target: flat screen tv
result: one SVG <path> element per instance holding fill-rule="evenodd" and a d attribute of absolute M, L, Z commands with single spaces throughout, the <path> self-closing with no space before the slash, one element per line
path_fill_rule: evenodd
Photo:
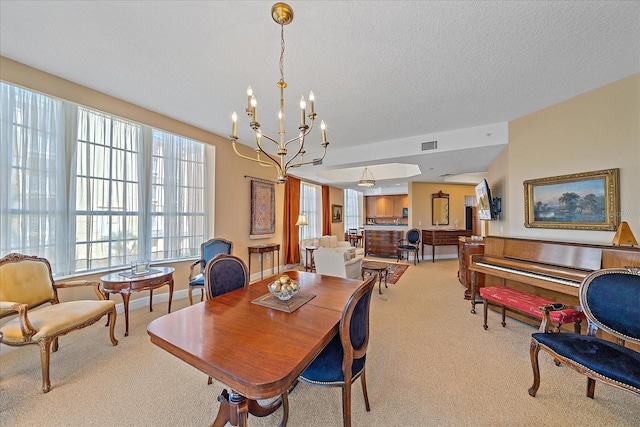
<path fill-rule="evenodd" d="M 494 205 L 489 186 L 485 178 L 480 183 L 476 185 L 475 190 L 477 202 L 478 214 L 479 219 L 484 220 L 493 220 L 496 218 Z"/>

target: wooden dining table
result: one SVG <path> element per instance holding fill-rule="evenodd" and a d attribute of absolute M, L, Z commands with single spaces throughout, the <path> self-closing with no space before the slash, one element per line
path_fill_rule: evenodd
<path fill-rule="evenodd" d="M 363 281 L 296 271 L 283 272 L 301 285 L 300 293 L 314 294 L 313 298 L 291 313 L 252 303 L 269 292 L 267 286 L 281 275 L 272 276 L 247 286 L 160 317 L 149 324 L 147 330 L 153 343 L 229 387 L 232 393 L 223 390 L 218 399 L 220 406 L 212 426 L 223 426 L 228 422 L 235 426 L 246 426 L 249 413 L 256 416 L 264 416 L 273 413 L 283 402 L 278 398 L 270 406 L 262 406 L 256 401 L 281 396 L 296 382 L 298 377 L 337 333 L 343 310 L 351 296 Z M 280 425 L 286 425 L 286 410 Z"/>

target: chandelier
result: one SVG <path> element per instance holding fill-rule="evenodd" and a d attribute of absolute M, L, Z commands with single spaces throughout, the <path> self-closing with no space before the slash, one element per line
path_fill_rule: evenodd
<path fill-rule="evenodd" d="M 284 113 L 284 90 L 287 86 L 284 77 L 284 53 L 285 49 L 284 34 L 284 27 L 293 21 L 293 9 L 285 3 L 275 3 L 271 10 L 272 18 L 281 28 L 281 47 L 279 63 L 280 79 L 277 83 L 280 93 L 279 114 L 278 112 L 279 124 L 278 138 L 272 137 L 262 132 L 257 113 L 257 100 L 250 85 L 247 90 L 247 105 L 246 112 L 249 119 L 249 126 L 253 130 L 256 142 L 255 157 L 246 156 L 238 152 L 236 145 L 238 140 L 237 133 L 237 113 L 233 111 L 232 118 L 233 124 L 230 138 L 235 152 L 238 156 L 255 162 L 266 167 L 274 167 L 277 172 L 277 183 L 284 183 L 289 169 L 320 161 L 325 157 L 328 144 L 326 140 L 325 123 L 321 120 L 322 155 L 315 159 L 304 161 L 305 150 L 304 146 L 306 137 L 313 128 L 316 115 L 314 108 L 315 97 L 312 90 L 309 94 L 309 115 L 305 115 L 307 105 L 303 95 L 300 101 L 300 123 L 298 127 L 298 135 L 288 140 L 285 139 Z M 293 143 L 292 155 L 288 155 L 289 150 L 288 146 Z M 308 116 L 309 124 L 305 121 Z M 270 146 L 270 151 L 265 145 Z M 270 142 L 276 145 L 271 146 Z"/>
<path fill-rule="evenodd" d="M 368 167 L 365 166 L 361 178 L 358 182 L 357 185 L 359 186 L 370 187 L 375 185 L 375 181 L 373 176 L 371 172 L 369 171 Z"/>

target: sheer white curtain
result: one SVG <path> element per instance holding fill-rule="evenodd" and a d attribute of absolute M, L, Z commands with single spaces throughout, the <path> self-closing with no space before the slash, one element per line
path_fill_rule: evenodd
<path fill-rule="evenodd" d="M 151 259 L 173 259 L 199 255 L 202 238 L 205 233 L 205 166 L 206 162 L 204 145 L 188 139 L 153 129 L 153 136 L 151 170 L 151 227 L 152 231 L 151 250 Z"/>
<path fill-rule="evenodd" d="M 361 222 L 359 219 L 359 197 L 361 193 L 357 191 L 349 189 L 344 190 L 344 201 L 345 207 L 344 212 L 344 220 L 345 232 L 348 232 L 349 229 L 359 229 L 361 226 Z"/>
<path fill-rule="evenodd" d="M 306 227 L 301 227 L 301 238 L 318 237 L 322 235 L 322 212 L 321 187 L 317 185 L 301 182 L 300 189 L 300 213 L 305 214 L 308 224 Z"/>
<path fill-rule="evenodd" d="M 140 259 L 139 228 L 139 205 L 138 196 L 141 189 L 139 171 L 141 143 L 141 126 L 135 123 L 82 107 L 78 107 L 78 129 L 75 176 L 75 197 L 70 197 L 75 203 L 75 271 L 92 270 L 127 265 L 132 261 Z"/>
<path fill-rule="evenodd" d="M 0 255 L 17 252 L 45 257 L 52 261 L 54 271 L 67 270 L 64 258 L 54 256 L 57 250 L 68 252 L 67 205 L 66 189 L 67 185 L 65 138 L 65 106 L 63 102 L 46 96 L 0 82 L 0 97 L 2 104 L 0 115 Z"/>
<path fill-rule="evenodd" d="M 80 272 L 94 271 L 127 266 L 133 260 L 145 259 L 166 260 L 198 256 L 205 235 L 206 215 L 206 194 L 205 148 L 204 144 L 104 113 L 0 82 L 0 257 L 12 252 L 42 256 L 51 262 L 54 276 L 65 276 Z"/>

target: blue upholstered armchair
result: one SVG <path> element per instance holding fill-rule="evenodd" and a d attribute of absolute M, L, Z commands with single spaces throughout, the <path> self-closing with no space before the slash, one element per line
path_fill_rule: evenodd
<path fill-rule="evenodd" d="M 533 333 L 531 343 L 530 352 L 534 381 L 529 391 L 530 396 L 535 396 L 540 384 L 540 377 L 538 359 L 539 349 L 545 350 L 558 361 L 587 376 L 587 397 L 594 398 L 595 380 L 627 390 L 640 396 L 640 353 L 624 346 L 626 341 L 640 345 L 640 268 L 599 269 L 586 277 L 581 284 L 579 292 L 580 303 L 588 322 L 587 335 L 571 333 Z M 552 306 L 542 306 L 545 317 L 540 330 L 544 331 L 549 320 L 549 311 L 556 309 Z M 598 329 L 613 337 L 616 343 L 596 336 Z"/>
<path fill-rule="evenodd" d="M 233 245 L 232 242 L 222 238 L 213 238 L 201 244 L 201 258 L 191 264 L 190 269 L 188 295 L 190 304 L 193 304 L 192 297 L 192 293 L 194 289 L 200 289 L 200 301 L 204 300 L 205 288 L 205 284 L 204 269 L 209 261 L 219 254 L 231 254 Z"/>

